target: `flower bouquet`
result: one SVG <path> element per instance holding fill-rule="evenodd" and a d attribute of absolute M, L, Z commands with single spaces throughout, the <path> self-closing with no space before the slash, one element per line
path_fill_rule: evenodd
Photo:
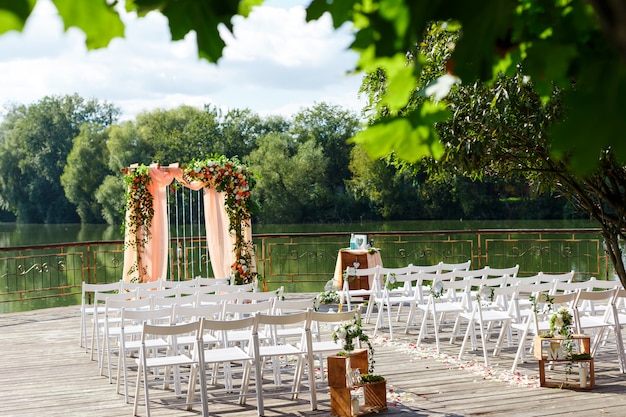
<path fill-rule="evenodd" d="M 374 364 L 373 353 L 374 355 L 374 350 L 368 336 L 362 331 L 362 318 L 355 318 L 355 319 L 336 326 L 332 335 L 333 341 L 341 343 L 343 351 L 349 354 L 355 349 L 355 340 L 366 343 L 368 346 L 369 373 L 373 373 Z"/>

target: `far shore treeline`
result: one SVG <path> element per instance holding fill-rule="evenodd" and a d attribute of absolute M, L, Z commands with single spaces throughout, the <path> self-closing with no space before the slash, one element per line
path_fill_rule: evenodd
<path fill-rule="evenodd" d="M 0 221 L 27 223 L 121 223 L 121 209 L 124 204 L 124 185 L 121 170 L 133 163 L 184 164 L 194 159 L 217 155 L 235 158 L 248 165 L 260 179 L 252 195 L 260 204 L 254 216 L 255 223 L 327 223 L 369 220 L 514 219 L 568 219 L 576 216 L 565 199 L 556 198 L 552 193 L 537 193 L 523 181 L 492 177 L 477 182 L 456 173 L 431 175 L 428 159 L 408 167 L 396 163 L 390 158 L 371 160 L 361 148 L 347 142 L 360 128 L 359 115 L 337 106 L 321 103 L 302 109 L 291 117 L 275 116 L 262 117 L 248 109 L 236 109 L 224 112 L 210 106 L 199 108 L 184 106 L 169 110 L 154 110 L 141 113 L 133 120 L 119 121 L 120 110 L 112 103 L 70 95 L 45 97 L 34 103 L 9 105 L 0 124 Z"/>

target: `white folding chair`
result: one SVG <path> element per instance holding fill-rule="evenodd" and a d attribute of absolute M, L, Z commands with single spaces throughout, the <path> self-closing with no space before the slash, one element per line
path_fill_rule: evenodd
<path fill-rule="evenodd" d="M 452 313 L 455 317 L 454 323 L 457 323 L 456 317 L 458 313 L 470 311 L 470 288 L 465 280 L 457 281 L 451 280 L 454 272 L 448 272 L 437 275 L 437 278 L 433 282 L 430 294 L 426 297 L 427 301 L 424 305 L 417 306 L 422 312 L 422 322 L 417 339 L 417 345 L 419 345 L 428 332 L 428 317 L 432 318 L 437 352 L 440 353 L 440 333 L 445 323 L 445 317 Z M 455 325 L 453 329 L 453 335 L 457 330 Z"/>
<path fill-rule="evenodd" d="M 520 333 L 518 341 L 518 346 L 511 370 L 511 372 L 515 372 L 518 363 L 525 360 L 526 341 L 529 336 L 538 336 L 550 331 L 550 316 L 561 307 L 565 307 L 569 309 L 573 308 L 577 293 L 573 292 L 564 294 L 555 295 L 544 292 L 533 292 L 534 302 L 533 313 L 528 316 L 528 320 L 522 323 L 512 322 L 510 327 Z M 546 306 L 550 304 L 550 309 Z M 549 285 L 554 283 L 545 283 Z"/>
<path fill-rule="evenodd" d="M 207 348 L 205 343 L 204 358 L 205 372 L 210 366 L 213 370 L 210 392 L 213 398 L 219 398 L 214 394 L 221 393 L 221 399 L 237 396 L 240 400 L 240 404 L 245 404 L 245 397 L 248 393 L 248 388 L 250 377 L 250 371 L 252 367 L 252 349 L 247 349 L 239 345 L 232 344 L 229 335 L 233 333 L 247 333 L 251 335 L 254 327 L 255 317 L 251 316 L 245 318 L 229 320 L 218 320 L 202 319 L 201 332 L 203 336 L 207 334 L 217 338 L 217 343 L 212 344 Z M 237 372 L 234 367 L 238 365 L 241 375 L 241 380 L 238 394 L 232 394 L 235 388 L 233 375 Z M 222 383 L 218 385 L 220 375 L 222 375 Z M 189 391 L 193 391 L 193 381 Z M 222 373 L 218 373 L 221 367 Z M 251 340 L 248 345 L 252 344 Z"/>
<path fill-rule="evenodd" d="M 141 348 L 141 341 L 137 338 L 138 328 L 143 330 L 143 323 L 155 325 L 163 325 L 170 324 L 172 316 L 172 312 L 170 308 L 159 309 L 155 310 L 135 309 L 122 307 L 121 312 L 121 320 L 119 328 L 119 351 L 117 369 L 116 394 L 119 394 L 120 386 L 123 380 L 125 402 L 128 403 L 128 386 L 129 382 L 128 373 L 129 366 L 127 361 L 133 353 L 138 352 Z M 168 347 L 168 342 L 162 338 L 147 338 L 145 341 L 145 346 L 152 351 L 156 349 Z M 128 334 L 125 329 L 129 330 Z"/>
<path fill-rule="evenodd" d="M 420 305 L 424 303 L 422 292 L 423 273 L 409 273 L 411 274 L 387 275 L 385 282 L 385 288 L 383 289 L 382 296 L 377 302 L 378 311 L 377 318 L 373 334 L 376 335 L 379 327 L 384 325 L 385 311 L 386 315 L 390 334 L 390 339 L 393 340 L 393 327 L 392 310 L 395 305 L 397 312 L 395 321 L 399 321 L 400 313 L 403 306 L 408 305 L 411 313 L 412 304 L 416 303 Z M 398 291 L 393 291 L 392 286 L 397 286 Z"/>
<path fill-rule="evenodd" d="M 626 301 L 626 290 L 620 288 L 616 290 L 614 298 L 611 304 L 611 308 L 613 316 L 612 320 L 614 327 L 620 370 L 622 373 L 626 373 L 626 353 L 624 349 L 624 344 L 622 336 L 622 331 L 621 327 L 626 324 L 626 313 L 623 308 Z"/>
<path fill-rule="evenodd" d="M 81 300 L 80 347 L 84 347 L 86 353 L 88 349 L 87 324 L 90 317 L 92 321 L 91 342 L 91 350 L 93 353 L 94 347 L 94 339 L 98 322 L 98 307 L 104 307 L 104 298 L 99 296 L 96 301 L 96 294 L 116 293 L 120 291 L 120 281 L 112 283 L 92 284 L 83 282 L 81 292 Z"/>
<path fill-rule="evenodd" d="M 574 314 L 576 325 L 577 333 L 582 334 L 587 334 L 591 331 L 594 335 L 591 347 L 591 356 L 595 356 L 598 348 L 601 343 L 605 343 L 606 339 L 603 340 L 603 336 L 608 334 L 611 330 L 615 331 L 612 309 L 610 307 L 615 298 L 617 289 L 612 289 L 600 291 L 579 290 L 574 305 Z"/>
<path fill-rule="evenodd" d="M 144 388 L 144 393 L 146 416 L 150 417 L 150 408 L 157 406 L 150 398 L 150 387 L 158 383 L 163 385 L 163 389 L 159 391 L 163 396 L 168 395 L 166 399 L 161 401 L 162 406 L 173 407 L 185 405 L 188 411 L 196 401 L 194 395 L 195 379 L 200 378 L 200 402 L 202 406 L 202 416 L 208 416 L 208 410 L 206 380 L 202 371 L 205 367 L 201 331 L 201 321 L 188 323 L 162 326 L 144 323 L 141 335 L 141 347 L 139 357 L 136 361 L 138 367 L 133 411 L 133 415 L 137 415 L 138 410 L 141 384 Z M 169 347 L 159 351 L 159 355 L 155 357 L 151 355 L 147 340 L 160 338 L 169 341 Z M 180 348 L 177 339 L 181 336 L 187 336 L 194 335 L 197 341 L 192 352 Z M 178 387 L 183 371 L 187 371 L 188 377 L 188 392 L 183 403 L 179 401 L 181 391 Z M 173 381 L 177 388 L 174 393 L 168 391 L 170 377 L 173 377 Z M 164 368 L 165 372 L 152 372 L 150 371 Z"/>
<path fill-rule="evenodd" d="M 493 356 L 498 356 L 505 335 L 511 322 L 515 317 L 514 307 L 512 299 L 516 291 L 516 287 L 506 286 L 491 287 L 483 283 L 477 293 L 473 305 L 471 312 L 459 312 L 457 320 L 467 320 L 467 327 L 459 353 L 458 358 L 461 359 L 466 349 L 468 339 L 470 339 L 472 350 L 476 350 L 476 326 L 478 326 L 480 335 L 485 366 L 489 365 L 487 346 L 487 341 L 495 323 L 499 323 L 501 327 L 499 331 L 499 335 L 493 352 Z M 503 306 L 499 300 L 504 298 L 509 300 L 506 311 Z"/>
<path fill-rule="evenodd" d="M 367 268 L 361 268 L 347 267 L 345 273 L 341 293 L 342 298 L 346 303 L 348 310 L 352 310 L 353 297 L 362 301 L 371 300 L 374 294 L 375 294 L 380 290 L 382 277 L 380 273 L 380 265 Z M 350 289 L 350 283 L 351 279 L 359 279 L 366 276 L 368 277 L 368 285 L 369 289 Z"/>
<path fill-rule="evenodd" d="M 123 309 L 132 310 L 148 310 L 152 309 L 152 299 L 149 297 L 139 299 L 135 298 L 131 298 L 133 293 L 123 294 L 110 295 L 106 298 L 104 318 L 103 333 L 104 348 L 101 354 L 100 365 L 100 375 L 103 375 L 104 365 L 104 357 L 106 353 L 107 366 L 109 383 L 112 383 L 112 358 L 115 346 L 119 346 L 119 342 L 121 335 L 121 325 L 122 321 L 121 316 Z M 133 334 L 138 335 L 141 331 L 141 323 L 134 326 L 126 326 L 125 330 L 127 336 Z"/>
<path fill-rule="evenodd" d="M 378 278 L 375 289 L 369 299 L 367 306 L 365 317 L 365 322 L 370 324 L 374 306 L 380 311 L 381 306 L 385 299 L 385 292 L 390 293 L 402 293 L 406 290 L 402 286 L 398 287 L 394 285 L 390 285 L 387 281 L 392 280 L 395 282 L 396 277 L 412 273 L 414 266 L 410 264 L 404 267 L 379 267 L 378 272 Z"/>
<path fill-rule="evenodd" d="M 322 381 L 324 378 L 324 355 L 333 354 L 342 350 L 343 346 L 332 339 L 332 335 L 334 326 L 341 323 L 360 319 L 360 309 L 341 312 L 322 312 L 312 311 L 310 319 L 312 343 L 310 353 L 318 358 Z M 368 370 L 363 370 L 364 374 Z M 312 372 L 311 368 L 309 371 Z"/>
<path fill-rule="evenodd" d="M 269 394 L 263 390 L 263 374 L 264 366 L 269 359 L 272 363 L 272 370 L 274 377 L 274 384 L 278 386 L 282 385 L 282 379 L 287 370 L 286 366 L 281 366 L 281 358 L 287 358 L 292 357 L 297 358 L 297 363 L 292 369 L 294 370 L 290 393 L 293 399 L 300 391 L 302 366 L 299 361 L 306 361 L 308 366 L 310 401 L 312 410 L 317 410 L 317 403 L 315 381 L 313 371 L 313 356 L 309 353 L 311 350 L 310 311 L 280 315 L 257 314 L 253 331 L 253 348 L 255 364 L 257 403 L 259 417 L 264 415 L 264 407 L 263 396 Z M 266 329 L 270 335 L 275 335 L 278 327 L 300 325 L 305 329 L 304 343 L 297 344 L 287 343 L 280 337 L 271 337 L 261 342 L 259 334 L 260 329 Z"/>
<path fill-rule="evenodd" d="M 243 304 L 235 303 L 224 303 L 223 305 L 222 320 L 240 319 L 253 316 L 260 313 L 271 314 L 274 303 L 270 300 L 256 302 L 254 303 Z M 235 344 L 246 346 L 251 339 L 252 335 L 250 331 L 229 331 L 229 342 Z M 264 340 L 268 337 L 261 328 L 259 331 L 259 337 Z"/>

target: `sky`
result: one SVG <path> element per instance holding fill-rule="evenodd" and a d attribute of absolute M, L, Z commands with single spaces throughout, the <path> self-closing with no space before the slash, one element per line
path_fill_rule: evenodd
<path fill-rule="evenodd" d="M 125 39 L 115 38 L 106 49 L 87 51 L 82 33 L 75 28 L 65 32 L 55 9 L 50 0 L 39 0 L 23 32 L 10 32 L 0 36 L 0 115 L 9 104 L 33 104 L 48 95 L 70 95 L 75 93 L 86 99 L 93 98 L 113 103 L 122 110 L 122 120 L 130 120 L 143 111 L 174 108 L 184 104 L 199 107 L 209 104 L 225 110 L 248 108 L 262 116 L 281 115 L 288 117 L 307 107 L 323 102 L 333 104 L 359 113 L 364 103 L 357 97 L 362 75 L 349 74 L 356 64 L 357 54 L 347 49 L 352 40 L 349 26 L 334 31 L 329 15 L 308 24 L 304 21 L 306 0 L 267 0 L 263 6 L 255 9 L 246 20 L 239 17 L 234 21 L 234 36 L 225 29 L 220 31 L 227 45 L 217 65 L 198 59 L 194 33 L 188 34 L 184 41 L 172 42 L 166 20 L 161 14 L 151 13 L 141 19 L 123 12 L 122 18 L 126 26 Z"/>

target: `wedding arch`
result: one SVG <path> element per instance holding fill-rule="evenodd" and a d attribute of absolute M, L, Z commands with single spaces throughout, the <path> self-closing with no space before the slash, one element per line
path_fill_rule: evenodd
<path fill-rule="evenodd" d="M 237 284 L 252 282 L 257 276 L 252 242 L 251 219 L 252 200 L 249 195 L 257 180 L 254 175 L 245 165 L 222 156 L 214 159 L 194 160 L 187 167 L 174 164 L 164 167 L 154 164 L 150 166 L 135 164 L 124 170 L 126 186 L 125 227 L 124 280 L 131 282 L 146 282 L 166 279 L 169 248 L 169 218 L 167 212 L 167 190 L 174 180 L 186 188 L 203 191 L 204 213 L 207 246 L 214 275 L 218 277 L 229 277 Z"/>

